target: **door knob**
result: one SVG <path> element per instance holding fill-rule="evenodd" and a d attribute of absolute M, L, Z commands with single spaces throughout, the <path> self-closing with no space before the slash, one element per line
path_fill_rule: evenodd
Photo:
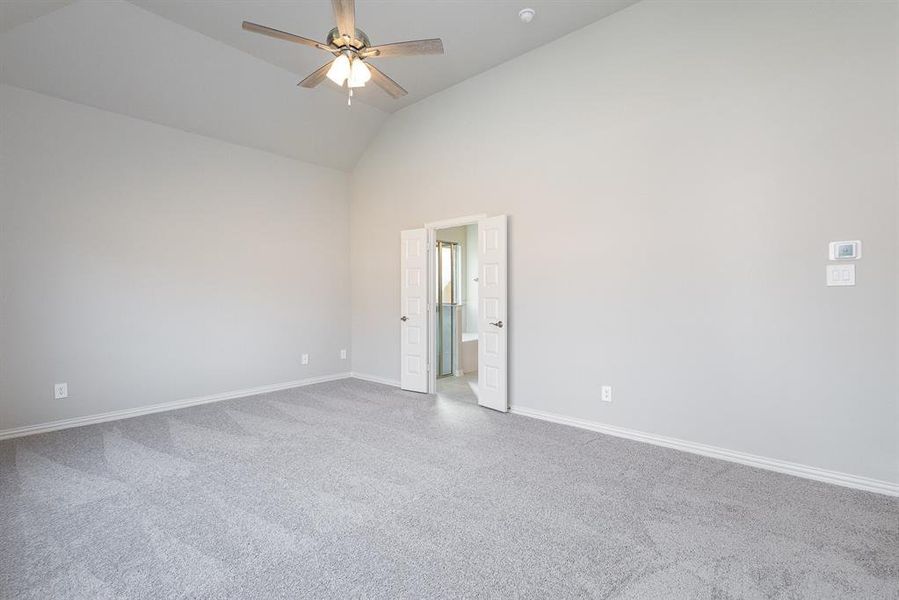
<path fill-rule="evenodd" d="M 406 321 L 409 319 L 405 316 L 402 316 L 401 319 L 401 321 L 405 322 Z"/>
<path fill-rule="evenodd" d="M 488 324 L 501 328 L 503 327 L 503 321 L 499 320 L 501 321 L 496 322 L 492 322 Z"/>

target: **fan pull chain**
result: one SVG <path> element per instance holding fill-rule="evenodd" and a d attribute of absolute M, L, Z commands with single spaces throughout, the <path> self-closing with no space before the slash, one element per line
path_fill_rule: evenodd
<path fill-rule="evenodd" d="M 353 94 L 353 90 L 352 88 L 348 88 L 348 97 L 347 106 L 351 106 Z"/>

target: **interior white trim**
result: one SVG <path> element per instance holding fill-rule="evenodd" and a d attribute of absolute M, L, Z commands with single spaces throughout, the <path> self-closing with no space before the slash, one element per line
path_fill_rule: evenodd
<path fill-rule="evenodd" d="M 352 372 L 349 377 L 362 380 L 386 385 L 399 388 L 402 383 L 398 380 L 391 379 L 362 373 Z"/>
<path fill-rule="evenodd" d="M 750 454 L 727 449 L 610 425 L 598 422 L 512 405 L 509 413 L 589 430 L 628 439 L 701 455 L 822 482 L 891 496 L 899 497 L 899 484 Z M 123 410 L 115 411 L 4 430 L 0 430 L 0 440 L 8 439 L 161 412 L 214 402 L 251 396 L 342 379 L 353 378 L 400 388 L 400 381 L 356 372 L 343 372 L 334 374 L 226 392 Z"/>
<path fill-rule="evenodd" d="M 485 213 L 473 215 L 453 218 L 437 221 L 425 223 L 424 226 L 427 229 L 443 229 L 467 225 L 478 223 L 481 220 L 487 218 L 487 214 Z"/>
<path fill-rule="evenodd" d="M 598 432 L 619 437 L 710 457 L 804 478 L 861 490 L 899 497 L 899 484 L 881 480 L 853 475 L 750 454 L 727 449 L 605 424 L 589 420 L 565 416 L 513 405 L 509 408 L 511 413 Z"/>
<path fill-rule="evenodd" d="M 197 405 L 250 396 L 336 380 L 349 378 L 350 373 L 343 372 L 334 374 L 232 391 L 134 408 L 108 412 L 4 430 L 0 430 L 0 440 L 59 430 L 86 425 L 118 420 L 143 415 L 179 409 Z"/>

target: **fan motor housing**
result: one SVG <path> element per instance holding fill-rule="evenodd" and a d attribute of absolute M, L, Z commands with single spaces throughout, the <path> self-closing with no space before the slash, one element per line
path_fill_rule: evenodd
<path fill-rule="evenodd" d="M 352 48 L 358 51 L 371 46 L 369 39 L 366 33 L 360 29 L 356 27 L 354 38 L 347 42 L 340 34 L 338 28 L 334 27 L 328 34 L 326 41 L 327 45 L 340 48 L 348 45 Z"/>

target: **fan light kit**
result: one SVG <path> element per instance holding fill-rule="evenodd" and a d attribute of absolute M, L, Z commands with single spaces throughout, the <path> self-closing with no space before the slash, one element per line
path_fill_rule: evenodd
<path fill-rule="evenodd" d="M 354 88 L 364 87 L 367 82 L 372 81 L 395 99 L 405 96 L 408 92 L 373 65 L 366 62 L 370 58 L 382 58 L 434 54 L 444 54 L 442 40 L 438 38 L 394 43 L 377 46 L 372 46 L 365 32 L 355 27 L 355 0 L 332 0 L 332 5 L 337 24 L 329 33 L 324 43 L 246 21 L 241 24 L 243 29 L 275 38 L 317 48 L 332 54 L 335 58 L 319 68 L 299 83 L 301 87 L 314 88 L 326 78 L 342 87 L 346 86 L 350 106 Z"/>

